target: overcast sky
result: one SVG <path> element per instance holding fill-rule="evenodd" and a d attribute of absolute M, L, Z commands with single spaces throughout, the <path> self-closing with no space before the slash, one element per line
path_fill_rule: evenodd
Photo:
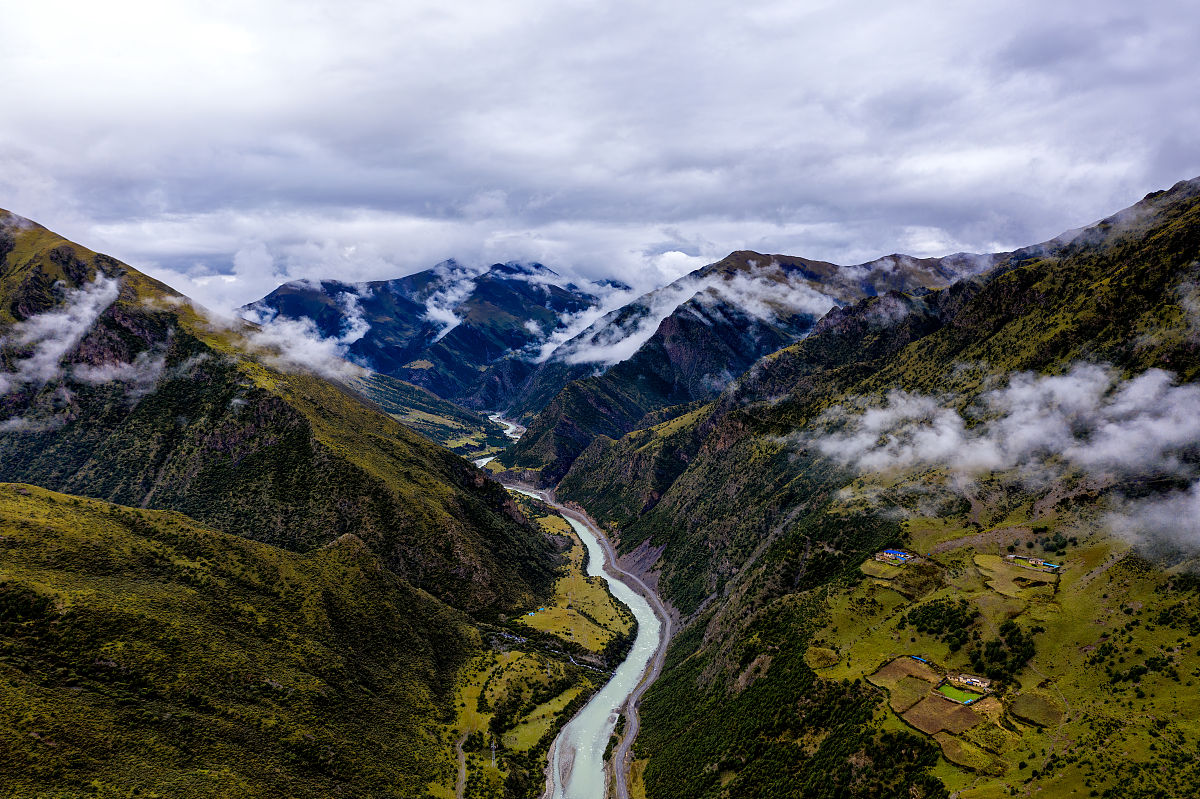
<path fill-rule="evenodd" d="M 453 256 L 464 261 L 540 260 L 561 271 L 591 277 L 614 276 L 647 288 L 743 247 L 855 263 L 896 251 L 922 255 L 1006 249 L 1040 241 L 1128 205 L 1151 191 L 1200 174 L 1200 14 L 1193 1 L 988 2 L 603 2 L 498 0 L 487 2 L 157 1 L 4 2 L 0 108 L 0 205 L 147 271 L 211 306 L 227 307 L 257 298 L 287 278 L 328 276 L 351 280 L 397 277 Z"/>

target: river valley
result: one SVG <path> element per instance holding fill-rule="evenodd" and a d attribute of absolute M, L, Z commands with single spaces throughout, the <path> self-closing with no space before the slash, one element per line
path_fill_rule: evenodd
<path fill-rule="evenodd" d="M 629 799 L 627 779 L 631 748 L 639 727 L 637 705 L 644 692 L 659 674 L 671 631 L 670 616 L 665 605 L 654 590 L 638 577 L 620 568 L 612 544 L 585 514 L 556 502 L 550 493 L 525 486 L 506 484 L 506 488 L 540 500 L 555 508 L 568 522 L 587 550 L 587 575 L 604 579 L 614 597 L 632 612 L 638 624 L 635 640 L 627 655 L 608 681 L 559 733 L 550 750 L 544 799 Z M 611 761 L 614 767 L 610 772 L 605 763 L 605 753 L 620 714 L 625 714 L 626 722 L 620 743 L 613 750 Z M 506 426 L 506 434 L 515 439 L 525 429 L 497 417 L 492 420 Z M 475 462 L 482 467 L 490 458 Z"/>

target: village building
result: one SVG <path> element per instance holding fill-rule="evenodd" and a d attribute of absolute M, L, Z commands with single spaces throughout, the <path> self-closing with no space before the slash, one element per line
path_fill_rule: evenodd
<path fill-rule="evenodd" d="M 887 549 L 875 554 L 875 560 L 882 562 L 901 565 L 914 561 L 917 558 L 915 554 L 903 550 L 891 549 Z"/>
<path fill-rule="evenodd" d="M 1031 557 L 1021 555 L 1009 554 L 1004 556 L 1008 561 L 1019 562 L 1029 568 L 1050 572 L 1056 572 L 1063 567 L 1059 564 L 1050 563 L 1041 558 Z"/>
<path fill-rule="evenodd" d="M 957 685 L 969 687 L 985 691 L 991 690 L 992 685 L 992 681 L 988 678 L 967 674 L 948 674 L 947 679 L 951 682 Z"/>

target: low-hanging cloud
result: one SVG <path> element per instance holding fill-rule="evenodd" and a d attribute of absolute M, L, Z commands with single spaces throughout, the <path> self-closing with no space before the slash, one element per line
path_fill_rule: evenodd
<path fill-rule="evenodd" d="M 441 326 L 432 342 L 440 341 L 463 321 L 458 314 L 458 308 L 472 293 L 483 270 L 462 265 L 455 262 L 449 262 L 438 265 L 434 270 L 438 286 L 425 300 L 425 309 L 424 319 Z"/>
<path fill-rule="evenodd" d="M 143 396 L 153 391 L 166 370 L 166 356 L 164 352 L 147 350 L 138 354 L 132 362 L 119 361 L 114 363 L 93 364 L 76 364 L 71 369 L 70 376 L 74 381 L 91 385 L 99 385 L 114 382 L 124 383 L 127 397 L 134 399 Z"/>
<path fill-rule="evenodd" d="M 1045 376 L 1023 373 L 1012 376 L 1006 387 L 987 392 L 962 414 L 952 406 L 950 398 L 890 391 L 883 406 L 852 409 L 838 407 L 825 414 L 820 422 L 835 427 L 834 432 L 804 439 L 826 456 L 865 473 L 940 467 L 961 480 L 987 473 L 1014 470 L 1027 479 L 1046 480 L 1073 471 L 1113 479 L 1164 477 L 1187 480 L 1200 478 L 1200 384 L 1177 384 L 1172 373 L 1153 368 L 1129 380 L 1121 380 L 1112 367 L 1077 363 L 1065 375 Z M 1172 515 L 1196 503 L 1200 488 L 1198 481 L 1185 493 L 1121 502 L 1120 510 L 1112 516 L 1113 529 L 1146 538 L 1154 530 L 1183 541 L 1196 525 Z M 1192 545 L 1200 545 L 1200 536 L 1191 536 Z"/>
<path fill-rule="evenodd" d="M 363 374 L 365 369 L 349 360 L 349 345 L 367 332 L 352 321 L 339 336 L 325 337 L 310 318 L 290 319 L 271 314 L 260 308 L 250 312 L 251 327 L 241 330 L 247 348 L 258 355 L 269 365 L 287 372 L 309 371 L 329 379 L 345 379 Z"/>
<path fill-rule="evenodd" d="M 14 371 L 0 372 L 0 395 L 11 393 L 26 385 L 45 385 L 63 376 L 63 359 L 79 343 L 99 317 L 117 298 L 119 291 L 119 281 L 97 272 L 95 280 L 79 288 L 67 291 L 61 304 L 54 309 L 32 316 L 13 325 L 0 340 L 0 347 L 6 344 L 22 350 L 29 349 L 28 354 L 14 359 Z"/>
<path fill-rule="evenodd" d="M 342 292 L 337 299 L 344 315 L 341 332 L 338 338 L 339 342 L 348 346 L 359 340 L 369 332 L 370 326 L 364 315 L 360 302 L 362 296 L 360 288 L 360 293 Z"/>
<path fill-rule="evenodd" d="M 1193 551 L 1200 545 L 1200 481 L 1194 483 L 1185 491 L 1176 491 L 1152 497 L 1133 500 L 1119 500 L 1114 510 L 1107 515 L 1106 522 L 1113 531 L 1129 540 L 1141 545 L 1170 552 L 1182 550 Z"/>
<path fill-rule="evenodd" d="M 644 295 L 626 307 L 609 313 L 555 351 L 551 357 L 572 364 L 594 364 L 610 366 L 629 358 L 650 339 L 663 321 L 685 303 L 693 301 L 702 306 L 732 305 L 753 318 L 770 322 L 784 316 L 803 314 L 818 318 L 839 304 L 834 298 L 820 291 L 799 274 L 786 272 L 777 263 L 753 265 L 747 270 L 733 273 L 690 274 Z"/>
<path fill-rule="evenodd" d="M 1180 458 L 1200 443 L 1200 385 L 1175 385 L 1173 374 L 1155 368 L 1122 383 L 1110 367 L 1079 363 L 1063 376 L 1041 376 L 1025 373 L 1012 376 L 1007 387 L 986 393 L 964 417 L 944 399 L 893 390 L 884 405 L 857 413 L 840 407 L 828 414 L 825 421 L 840 423 L 843 429 L 814 441 L 821 453 L 865 472 L 933 466 L 944 467 L 966 475 L 1017 468 L 1034 469 L 1052 457 L 1089 472 L 1139 473 L 1143 472 L 1178 473 L 1189 469 Z"/>

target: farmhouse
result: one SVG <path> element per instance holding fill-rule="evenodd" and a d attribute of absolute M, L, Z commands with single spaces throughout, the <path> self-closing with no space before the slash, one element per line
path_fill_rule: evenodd
<path fill-rule="evenodd" d="M 968 674 L 948 674 L 947 679 L 954 684 L 965 686 L 985 691 L 991 690 L 992 682 L 990 679 Z"/>
<path fill-rule="evenodd" d="M 904 550 L 892 549 L 887 549 L 875 554 L 875 560 L 886 563 L 901 565 L 914 561 L 917 556 Z"/>
<path fill-rule="evenodd" d="M 1041 558 L 1010 554 L 1005 556 L 1007 560 L 1015 562 L 1032 569 L 1055 573 L 1063 567 L 1059 564 L 1050 563 Z"/>

